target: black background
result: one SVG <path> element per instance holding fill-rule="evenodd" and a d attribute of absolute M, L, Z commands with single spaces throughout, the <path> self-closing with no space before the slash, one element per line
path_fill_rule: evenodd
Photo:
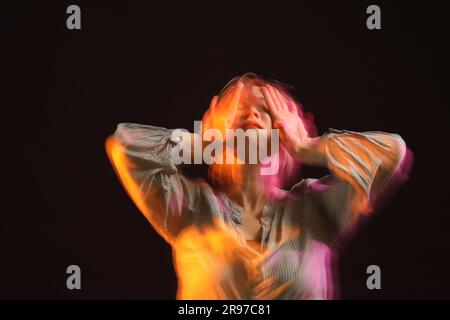
<path fill-rule="evenodd" d="M 448 41 L 445 11 L 441 6 L 408 1 L 382 2 L 350 1 L 306 2 L 291 4 L 257 2 L 251 5 L 216 1 L 208 5 L 167 3 L 163 5 L 148 2 L 19 2 L 2 10 L 3 45 L 2 162 L 3 195 L 0 228 L 0 298 L 125 299 L 171 299 L 175 297 L 176 283 L 170 248 L 155 232 L 133 204 L 118 181 L 104 151 L 104 141 L 120 122 L 137 122 L 173 128 L 181 127 L 193 130 L 193 120 L 200 120 L 211 99 L 232 77 L 250 71 L 295 86 L 294 93 L 306 110 L 314 114 L 319 134 L 331 127 L 358 131 L 377 130 L 399 133 L 414 153 L 415 160 L 410 179 L 394 196 L 355 236 L 343 251 L 339 262 L 341 298 L 348 299 L 450 298 L 447 178 L 448 174 L 447 137 L 449 107 L 444 85 L 449 81 L 444 66 Z M 82 14 L 82 30 L 71 31 L 66 28 L 66 9 L 69 4 L 79 4 Z M 66 266 L 78 264 L 82 270 L 82 291 L 66 289 Z M 366 266 L 378 264 L 382 272 L 382 289 L 371 291 L 366 288 Z M 366 9 L 371 3 L 381 6 L 382 30 L 366 29 Z M 319 176 L 319 171 L 304 168 L 304 176 Z"/>

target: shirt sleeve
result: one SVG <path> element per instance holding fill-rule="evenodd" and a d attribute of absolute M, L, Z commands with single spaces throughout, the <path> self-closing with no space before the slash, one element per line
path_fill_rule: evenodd
<path fill-rule="evenodd" d="M 211 195 L 213 189 L 203 180 L 191 180 L 182 174 L 171 158 L 171 151 L 181 140 L 171 139 L 173 130 L 160 127 L 133 123 L 119 123 L 113 135 L 108 138 L 106 144 L 107 153 L 116 172 L 122 184 L 136 205 L 160 235 L 170 243 L 180 232 L 183 228 L 199 219 L 201 200 L 205 193 Z"/>
<path fill-rule="evenodd" d="M 321 226 L 322 232 L 328 233 L 326 238 L 333 239 L 344 230 L 351 230 L 360 215 L 371 213 L 385 191 L 390 190 L 394 183 L 403 181 L 402 165 L 406 156 L 406 145 L 400 135 L 378 131 L 360 132 L 331 129 L 321 137 L 321 152 L 331 174 L 320 179 L 307 179 L 296 185 L 294 189 L 299 188 L 304 190 L 308 198 L 312 202 L 315 213 L 311 218 L 312 225 Z"/>

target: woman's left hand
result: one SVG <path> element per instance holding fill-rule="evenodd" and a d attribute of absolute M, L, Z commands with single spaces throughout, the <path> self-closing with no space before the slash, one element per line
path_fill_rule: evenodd
<path fill-rule="evenodd" d="M 274 128 L 279 129 L 280 135 L 281 143 L 294 158 L 299 159 L 303 148 L 309 143 L 310 139 L 304 124 L 299 114 L 295 103 L 286 97 L 277 89 L 270 85 L 265 85 L 261 89 L 272 119 L 272 124 Z"/>

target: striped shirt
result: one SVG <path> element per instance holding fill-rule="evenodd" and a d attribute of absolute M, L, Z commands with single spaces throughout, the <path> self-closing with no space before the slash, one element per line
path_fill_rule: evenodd
<path fill-rule="evenodd" d="M 242 231 L 241 225 L 244 214 L 241 208 L 223 192 L 214 188 L 204 180 L 187 178 L 172 161 L 170 156 L 172 148 L 179 142 L 171 140 L 172 130 L 148 125 L 133 123 L 120 123 L 115 132 L 108 140 L 107 147 L 112 164 L 124 187 L 134 202 L 156 230 L 172 246 L 174 262 L 178 280 L 177 299 L 334 299 L 337 294 L 332 272 L 337 240 L 348 233 L 360 213 L 369 212 L 381 193 L 394 179 L 405 156 L 406 146 L 400 135 L 374 131 L 361 133 L 345 130 L 332 129 L 320 137 L 325 146 L 324 154 L 330 174 L 320 179 L 302 179 L 289 190 L 283 190 L 278 198 L 263 208 L 261 221 L 262 233 L 260 246 L 265 249 L 261 254 L 248 245 Z"/>

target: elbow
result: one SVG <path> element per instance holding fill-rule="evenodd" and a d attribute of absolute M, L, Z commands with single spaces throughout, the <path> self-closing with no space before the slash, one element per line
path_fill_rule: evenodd
<path fill-rule="evenodd" d="M 396 151 L 397 157 L 400 163 L 403 160 L 406 155 L 407 146 L 404 140 L 401 136 L 397 134 L 393 134 L 393 139 L 396 145 Z"/>
<path fill-rule="evenodd" d="M 403 182 L 407 180 L 409 176 L 412 167 L 413 161 L 413 154 L 406 144 L 404 140 L 400 135 L 396 134 L 389 134 L 392 139 L 392 148 L 389 153 L 389 165 L 385 169 L 388 174 L 387 174 L 390 178 L 394 178 L 394 180 Z"/>
<path fill-rule="evenodd" d="M 393 147 L 394 150 L 392 154 L 393 158 L 393 166 L 394 172 L 399 170 L 407 157 L 408 149 L 406 144 L 403 138 L 398 134 L 391 134 L 391 137 L 393 141 L 394 149 Z"/>

